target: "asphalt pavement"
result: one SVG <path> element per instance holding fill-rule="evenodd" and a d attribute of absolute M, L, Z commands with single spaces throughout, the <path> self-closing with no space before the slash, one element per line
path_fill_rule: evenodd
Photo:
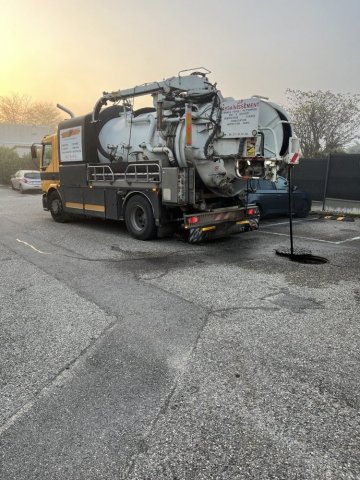
<path fill-rule="evenodd" d="M 131 239 L 123 225 L 98 221 L 80 221 L 62 225 L 54 223 L 47 212 L 42 211 L 40 195 L 21 195 L 6 188 L 0 188 L 0 259 L 1 351 L 0 430 L 1 478 L 5 480 L 64 479 L 178 479 L 327 479 L 360 479 L 359 378 L 360 254 L 360 218 L 352 222 L 328 220 L 316 215 L 294 221 L 295 245 L 330 260 L 322 265 L 301 264 L 276 255 L 275 250 L 289 243 L 287 219 L 272 219 L 262 222 L 260 230 L 207 244 L 189 245 L 175 238 L 141 242 Z"/>

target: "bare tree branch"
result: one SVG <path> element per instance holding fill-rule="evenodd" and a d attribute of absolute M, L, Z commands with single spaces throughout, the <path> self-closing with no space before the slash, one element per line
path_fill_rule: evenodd
<path fill-rule="evenodd" d="M 58 124 L 61 118 L 60 112 L 51 103 L 43 102 L 33 102 L 30 97 L 16 93 L 9 96 L 0 96 L 0 123 L 22 124 L 41 125 L 54 127 Z"/>
<path fill-rule="evenodd" d="M 331 152 L 338 151 L 342 149 L 355 138 L 359 136 L 360 128 L 360 95 L 342 94 L 335 94 L 329 91 L 306 92 L 298 90 L 287 89 L 286 93 L 289 103 L 289 110 L 294 121 L 294 129 L 300 139 L 301 148 L 304 156 L 314 156 L 325 155 Z"/>

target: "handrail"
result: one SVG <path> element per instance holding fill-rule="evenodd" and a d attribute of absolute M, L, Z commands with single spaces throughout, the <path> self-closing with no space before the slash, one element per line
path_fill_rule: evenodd
<path fill-rule="evenodd" d="M 279 120 L 272 128 L 268 127 L 259 127 L 259 131 L 261 132 L 265 131 L 265 130 L 270 132 L 273 138 L 274 145 L 275 151 L 274 151 L 268 147 L 265 148 L 273 154 L 274 154 L 274 159 L 278 160 L 282 158 L 278 155 L 279 150 L 278 146 L 277 139 L 275 132 L 275 128 L 282 124 L 287 124 L 291 126 L 292 122 L 284 120 Z"/>
<path fill-rule="evenodd" d="M 114 172 L 113 171 L 109 165 L 89 165 L 88 168 L 88 180 L 91 181 L 106 181 L 111 180 L 109 181 L 114 182 L 115 178 Z M 108 178 L 110 175 L 110 179 Z"/>
<path fill-rule="evenodd" d="M 160 168 L 157 163 L 144 163 L 135 163 L 129 164 L 125 171 L 125 180 L 128 182 L 134 182 L 132 181 L 141 182 L 150 182 L 150 181 L 154 182 L 159 183 L 161 179 Z M 155 171 L 150 171 L 149 167 L 156 167 Z M 145 171 L 139 171 L 140 169 L 145 167 Z"/>
<path fill-rule="evenodd" d="M 158 163 L 148 163 L 139 162 L 135 163 L 129 163 L 123 173 L 114 173 L 110 165 L 88 165 L 88 182 L 102 182 L 109 181 L 112 183 L 117 180 L 124 179 L 127 183 L 136 182 L 140 183 L 151 182 L 160 183 L 161 179 L 161 171 Z"/>

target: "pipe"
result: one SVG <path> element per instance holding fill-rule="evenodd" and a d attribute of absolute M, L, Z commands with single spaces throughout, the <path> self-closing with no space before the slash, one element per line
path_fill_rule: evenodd
<path fill-rule="evenodd" d="M 96 103 L 93 110 L 92 114 L 92 118 L 91 123 L 95 123 L 99 121 L 98 118 L 102 106 L 106 104 L 106 99 L 105 101 L 104 97 L 101 97 Z"/>
<path fill-rule="evenodd" d="M 175 165 L 175 158 L 173 153 L 170 148 L 164 146 L 160 147 L 154 147 L 151 145 L 151 141 L 154 135 L 156 128 L 156 120 L 154 116 L 149 114 L 148 119 L 150 123 L 149 130 L 145 143 L 146 148 L 149 152 L 156 153 L 164 153 L 166 154 L 171 165 Z"/>
<path fill-rule="evenodd" d="M 75 115 L 72 111 L 60 104 L 57 104 L 57 108 L 58 108 L 63 111 L 69 114 L 72 119 L 73 117 L 74 119 Z"/>
<path fill-rule="evenodd" d="M 163 101 L 161 100 L 157 100 L 156 104 L 157 118 L 157 131 L 161 131 L 162 130 L 163 116 Z"/>

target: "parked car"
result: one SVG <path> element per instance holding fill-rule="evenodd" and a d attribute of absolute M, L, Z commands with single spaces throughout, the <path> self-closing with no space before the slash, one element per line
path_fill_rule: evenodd
<path fill-rule="evenodd" d="M 259 207 L 261 217 L 288 215 L 289 211 L 288 183 L 286 178 L 279 176 L 276 182 L 263 179 L 253 179 L 246 182 L 245 187 L 247 203 L 255 204 Z M 311 208 L 311 199 L 309 195 L 294 186 L 292 189 L 292 210 L 294 215 L 302 218 L 307 217 Z"/>
<path fill-rule="evenodd" d="M 33 170 L 18 170 L 15 174 L 11 176 L 11 184 L 13 190 L 19 190 L 21 194 L 27 191 L 41 191 L 41 185 L 40 172 Z"/>

